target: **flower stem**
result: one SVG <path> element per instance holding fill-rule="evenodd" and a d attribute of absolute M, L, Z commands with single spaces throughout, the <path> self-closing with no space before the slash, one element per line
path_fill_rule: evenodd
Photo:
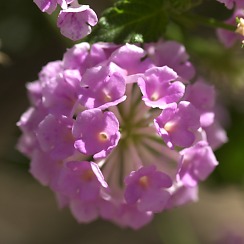
<path fill-rule="evenodd" d="M 231 25 L 227 24 L 222 21 L 217 20 L 211 17 L 207 17 L 191 13 L 187 13 L 189 14 L 181 15 L 175 15 L 172 17 L 173 21 L 174 21 L 179 24 L 186 24 L 186 26 L 191 26 L 200 25 L 209 27 L 214 28 L 220 28 L 225 29 L 230 31 L 234 31 L 236 30 L 236 26 Z"/>

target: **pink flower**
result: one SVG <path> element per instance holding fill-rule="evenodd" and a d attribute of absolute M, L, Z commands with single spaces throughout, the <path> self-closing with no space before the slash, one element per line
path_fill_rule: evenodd
<path fill-rule="evenodd" d="M 179 176 L 186 186 L 196 186 L 199 181 L 201 181 L 205 180 L 218 164 L 218 163 L 211 149 L 208 144 L 204 141 L 201 141 L 189 148 L 183 150 L 179 153 L 182 155 L 182 164 L 180 167 Z"/>
<path fill-rule="evenodd" d="M 141 228 L 145 225 L 149 223 L 152 219 L 153 217 L 153 213 L 149 211 L 143 212 L 139 211 L 136 206 L 132 205 L 122 204 L 124 205 L 121 205 L 117 220 L 119 220 L 119 224 L 123 226 L 128 226 L 136 230 Z"/>
<path fill-rule="evenodd" d="M 119 67 L 113 63 L 108 64 L 103 66 L 96 66 L 92 68 L 87 70 L 82 79 L 82 84 L 83 88 L 81 92 L 80 103 L 87 108 L 99 108 L 103 110 L 111 106 L 114 106 L 122 102 L 126 99 L 125 92 L 126 86 L 125 79 L 123 73 Z"/>
<path fill-rule="evenodd" d="M 87 5 L 81 5 L 80 7 L 74 8 L 68 8 L 61 11 L 58 17 L 57 22 L 57 26 L 59 27 L 62 34 L 63 35 L 69 38 L 74 41 L 81 39 L 91 33 L 91 26 L 92 26 L 96 25 L 98 20 L 95 12 Z"/>
<path fill-rule="evenodd" d="M 146 105 L 154 108 L 157 107 L 162 109 L 166 108 L 169 103 L 177 102 L 182 98 L 184 93 L 185 87 L 180 81 L 175 81 L 178 76 L 173 70 L 166 66 L 161 67 L 157 67 L 148 69 L 145 74 L 138 78 L 138 84 L 140 88 L 143 95 L 142 99 L 144 100 Z"/>
<path fill-rule="evenodd" d="M 159 41 L 156 45 L 154 44 L 150 44 L 146 46 L 149 57 L 153 60 L 157 67 L 158 66 L 164 66 L 166 65 L 171 68 L 176 72 L 177 72 L 178 77 L 187 82 L 194 77 L 195 73 L 195 69 L 189 60 L 189 56 L 186 51 L 185 47 L 181 44 L 175 41 Z"/>
<path fill-rule="evenodd" d="M 34 2 L 39 8 L 42 12 L 48 12 L 46 13 L 50 14 L 54 11 L 55 11 L 56 8 L 58 4 L 64 9 L 66 9 L 68 5 L 69 4 L 73 2 L 74 1 L 76 0 L 34 0 Z"/>
<path fill-rule="evenodd" d="M 118 142 L 120 137 L 119 128 L 119 123 L 115 115 L 111 112 L 103 112 L 99 109 L 92 109 L 81 112 L 83 113 L 78 114 L 77 118 L 75 122 L 72 130 L 73 134 L 76 139 L 74 146 L 77 149 L 82 153 L 89 155 L 94 155 L 94 157 L 104 157 L 109 154 L 112 149 L 116 146 Z"/>
<path fill-rule="evenodd" d="M 65 158 L 74 153 L 74 149 L 73 145 L 74 143 L 74 139 L 72 135 L 72 131 L 71 131 L 73 123 L 72 119 L 66 118 L 68 117 L 63 116 L 59 118 L 56 117 L 51 114 L 48 114 L 40 123 L 37 129 L 36 133 L 38 142 L 39 142 L 41 148 L 44 152 L 48 152 L 51 157 L 57 160 L 58 159 L 60 160 Z"/>
<path fill-rule="evenodd" d="M 164 188 L 169 188 L 172 184 L 170 177 L 162 172 L 156 170 L 155 164 L 150 166 L 143 167 L 136 171 L 131 172 L 130 175 L 125 178 L 126 189 L 125 190 L 125 198 L 128 204 L 133 204 L 137 203 L 139 211 L 147 211 L 160 212 L 164 209 L 170 197 L 169 191 L 168 193 Z"/>
<path fill-rule="evenodd" d="M 161 135 L 168 147 L 173 148 L 174 146 L 187 147 L 192 145 L 196 138 L 195 134 L 200 126 L 200 118 L 199 113 L 195 107 L 190 103 L 185 101 L 181 101 L 178 105 L 176 103 L 172 104 L 162 111 L 162 113 L 155 120 L 155 125 L 160 136 Z"/>
<path fill-rule="evenodd" d="M 108 186 L 104 179 L 104 178 L 99 168 L 96 163 L 92 162 L 84 161 L 79 162 L 77 161 L 73 161 L 71 162 L 67 162 L 61 170 L 58 179 L 56 188 L 61 194 L 70 198 L 78 199 L 84 201 L 90 201 L 95 200 L 99 197 L 99 193 L 102 187 L 107 188 Z"/>
<path fill-rule="evenodd" d="M 33 0 L 42 12 L 46 12 L 51 15 L 56 9 L 59 4 L 62 9 L 58 16 L 57 25 L 60 29 L 61 33 L 65 36 L 75 41 L 81 39 L 91 33 L 91 27 L 97 24 L 98 21 L 96 13 L 87 5 L 80 5 L 77 0 Z"/>
<path fill-rule="evenodd" d="M 217 163 L 211 147 L 220 146 L 226 139 L 223 128 L 219 126 L 219 118 L 216 114 L 214 88 L 206 84 L 204 80 L 198 81 L 192 85 L 186 81 L 193 69 L 183 46 L 175 43 L 161 42 L 155 44 L 151 43 L 144 48 L 129 44 L 121 45 L 98 43 L 91 45 L 87 43 L 77 44 L 65 53 L 62 61 L 49 62 L 39 74 L 38 80 L 27 85 L 31 107 L 22 116 L 17 124 L 23 133 L 17 145 L 20 151 L 30 158 L 30 173 L 42 184 L 49 187 L 55 194 L 60 207 L 69 207 L 74 217 L 79 223 L 87 223 L 99 217 L 113 222 L 121 226 L 136 229 L 140 228 L 151 221 L 155 213 L 192 201 L 197 201 L 198 183 L 206 178 L 214 169 Z M 166 47 L 171 50 L 175 57 L 170 57 Z"/>
<path fill-rule="evenodd" d="M 200 112 L 200 120 L 201 126 L 205 127 L 210 125 L 214 122 L 214 118 L 215 96 L 216 96 L 214 86 L 206 83 L 202 80 L 204 79 L 199 79 L 193 84 L 191 84 L 187 87 L 184 99 L 191 102 Z"/>
<path fill-rule="evenodd" d="M 115 63 L 120 67 L 124 69 L 127 73 L 127 75 L 133 75 L 131 74 L 141 73 L 148 69 L 148 68 L 153 67 L 153 62 L 149 59 L 145 59 L 143 58 L 147 55 L 146 51 L 139 47 L 135 45 L 130 44 L 126 44 L 120 47 L 112 53 L 110 58 L 109 59 L 110 61 Z"/>

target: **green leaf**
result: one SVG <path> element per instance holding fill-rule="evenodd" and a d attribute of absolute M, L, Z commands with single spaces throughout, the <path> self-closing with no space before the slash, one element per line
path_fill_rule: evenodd
<path fill-rule="evenodd" d="M 169 4 L 168 0 L 120 0 L 114 4 L 114 6 L 106 10 L 100 19 L 99 23 L 93 30 L 92 34 L 88 37 L 88 41 L 93 43 L 94 42 L 103 41 L 107 42 L 124 43 L 129 42 L 134 43 L 138 43 L 156 41 L 161 37 L 162 37 L 167 25 L 168 21 L 168 8 Z"/>
<path fill-rule="evenodd" d="M 170 2 L 171 7 L 174 12 L 176 12 L 181 13 L 186 11 L 198 5 L 203 1 L 201 0 L 169 0 Z"/>
<path fill-rule="evenodd" d="M 120 0 L 115 3 L 113 7 L 107 9 L 102 15 L 97 26 L 93 30 L 91 35 L 86 38 L 86 41 L 92 43 L 102 41 L 106 42 L 123 43 L 129 42 L 134 43 L 152 42 L 157 41 L 164 36 L 165 31 L 170 19 L 177 15 L 189 10 L 199 4 L 203 0 Z"/>
<path fill-rule="evenodd" d="M 244 139 L 243 134 L 244 136 L 244 130 L 243 126 L 244 122 L 244 114 L 240 113 L 235 110 L 231 110 L 231 126 L 228 131 L 229 142 L 220 148 L 216 153 L 217 158 L 220 163 L 219 165 L 211 176 L 210 179 L 214 180 L 216 183 L 223 184 L 236 184 L 240 185 L 240 183 L 244 184 L 244 160 L 243 162 L 244 155 L 243 151 Z"/>

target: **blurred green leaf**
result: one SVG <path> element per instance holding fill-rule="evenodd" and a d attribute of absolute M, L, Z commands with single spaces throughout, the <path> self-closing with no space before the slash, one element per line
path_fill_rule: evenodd
<path fill-rule="evenodd" d="M 228 132 L 229 142 L 221 147 L 216 153 L 216 155 L 220 164 L 215 170 L 213 174 L 211 175 L 210 180 L 214 180 L 217 184 L 228 184 L 233 183 L 237 184 L 244 183 L 244 125 L 244 115 L 233 110 L 232 109 L 231 116 L 231 123 L 232 125 L 227 132 Z"/>

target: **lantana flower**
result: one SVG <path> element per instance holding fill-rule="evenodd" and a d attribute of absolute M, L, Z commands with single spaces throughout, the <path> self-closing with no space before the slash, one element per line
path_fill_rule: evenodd
<path fill-rule="evenodd" d="M 81 39 L 91 33 L 91 27 L 97 24 L 98 20 L 97 16 L 93 9 L 90 8 L 89 5 L 80 5 L 77 0 L 34 0 L 35 3 L 41 11 L 46 13 L 51 14 L 55 11 L 58 5 L 62 8 L 58 16 L 57 22 L 57 26 L 60 28 L 61 34 L 74 41 Z"/>
<path fill-rule="evenodd" d="M 22 132 L 17 148 L 30 159 L 30 173 L 42 184 L 49 187 L 54 192 L 60 207 L 69 207 L 77 222 L 84 223 L 92 221 L 99 217 L 113 222 L 121 226 L 126 226 L 137 229 L 152 221 L 154 214 L 198 199 L 198 184 L 206 179 L 218 164 L 212 149 L 221 146 L 227 139 L 227 137 L 210 136 L 225 133 L 219 122 L 215 107 L 215 90 L 202 79 L 196 79 L 195 84 L 190 81 L 194 74 L 194 69 L 183 46 L 175 42 L 161 41 L 157 43 L 145 44 L 144 48 L 133 44 L 118 45 L 106 43 L 98 43 L 91 45 L 87 43 L 78 44 L 68 50 L 61 61 L 55 61 L 46 65 L 39 74 L 38 80 L 27 84 L 27 88 L 31 106 L 20 118 L 18 125 Z M 170 49 L 176 56 L 172 57 L 171 53 L 161 51 Z"/>

